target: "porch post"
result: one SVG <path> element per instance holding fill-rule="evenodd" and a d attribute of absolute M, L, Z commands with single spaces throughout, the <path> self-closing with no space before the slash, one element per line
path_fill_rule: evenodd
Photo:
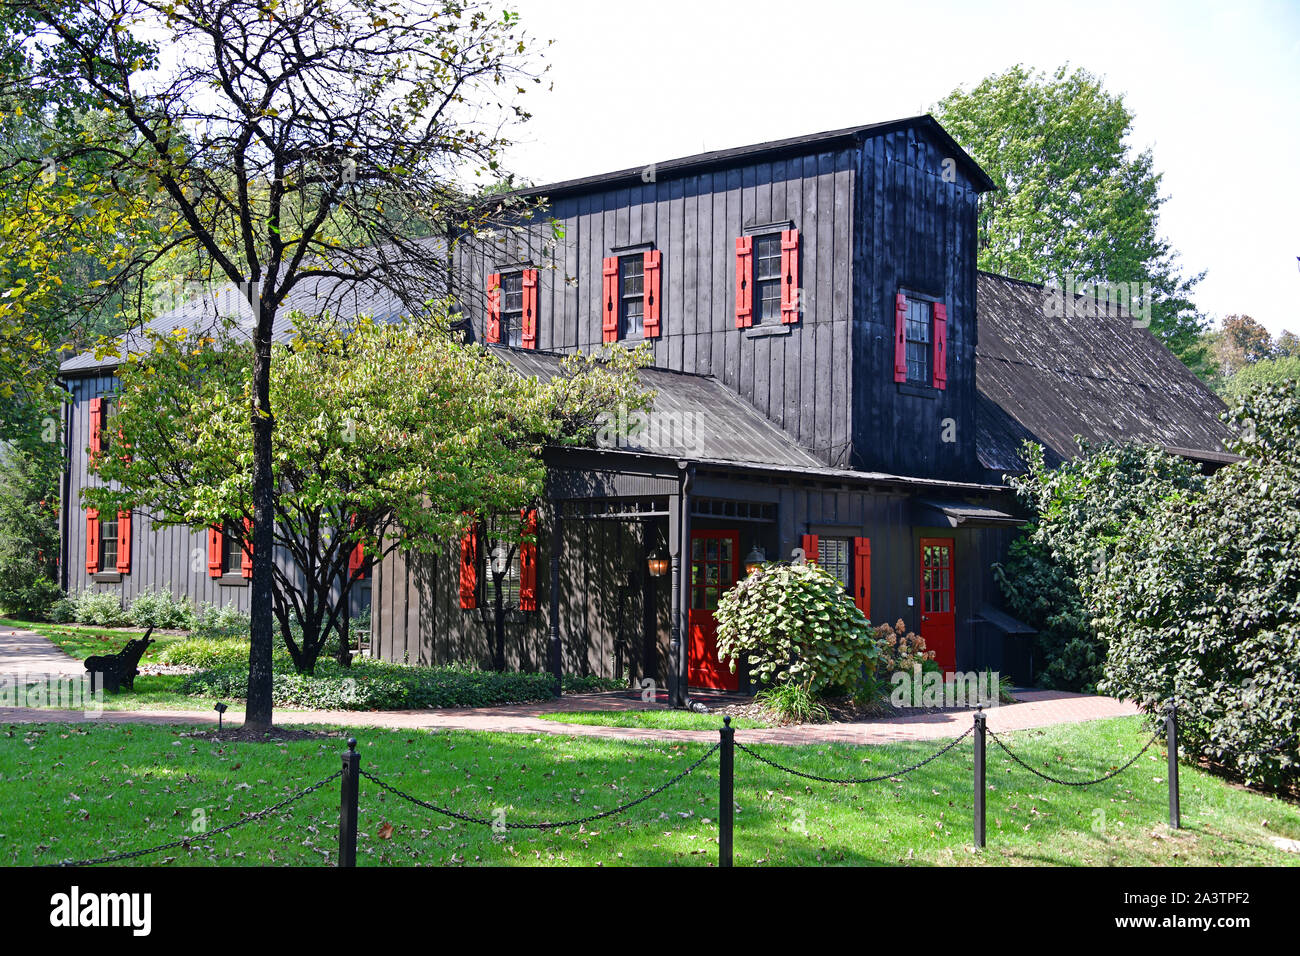
<path fill-rule="evenodd" d="M 560 590 L 560 556 L 562 545 L 562 529 L 561 506 L 558 501 L 553 503 L 551 543 L 550 552 L 550 581 L 549 608 L 551 669 L 554 681 L 554 692 L 558 698 L 562 693 L 562 653 L 559 624 Z"/>
<path fill-rule="evenodd" d="M 681 586 L 681 491 L 668 500 L 668 545 L 671 563 L 670 628 L 671 635 L 668 674 L 669 706 L 674 707 L 682 706 L 684 699 L 684 688 L 679 688 L 679 662 L 681 643 L 680 600 Z"/>

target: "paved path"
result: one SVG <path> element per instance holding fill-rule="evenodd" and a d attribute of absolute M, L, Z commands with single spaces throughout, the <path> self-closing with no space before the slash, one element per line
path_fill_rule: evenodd
<path fill-rule="evenodd" d="M 78 675 L 86 673 L 83 662 L 67 654 L 43 636 L 35 632 L 0 626 L 0 677 L 38 674 Z"/>
<path fill-rule="evenodd" d="M 536 734 L 557 734 L 624 739 L 717 740 L 715 730 L 674 730 L 589 726 L 541 719 L 538 714 L 566 710 L 624 709 L 610 701 L 620 695 L 567 695 L 562 701 L 486 708 L 368 712 L 344 711 L 276 712 L 279 726 L 331 725 L 359 731 L 370 728 L 491 731 Z M 739 732 L 743 740 L 762 743 L 795 744 L 831 743 L 870 744 L 955 737 L 972 725 L 969 711 L 883 719 L 866 722 L 744 730 Z M 1135 706 L 1109 698 L 1049 691 L 1025 691 L 1021 703 L 996 707 L 988 710 L 988 728 L 998 732 L 1138 714 Z M 98 715 L 69 711 L 0 708 L 0 724 L 43 722 L 108 722 L 189 725 L 216 725 L 216 715 L 210 711 L 106 711 Z M 233 723 L 241 718 L 233 709 L 225 718 Z"/>

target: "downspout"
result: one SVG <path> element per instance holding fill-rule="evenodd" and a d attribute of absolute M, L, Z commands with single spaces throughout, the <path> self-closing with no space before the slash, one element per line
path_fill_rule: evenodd
<path fill-rule="evenodd" d="M 68 566 L 69 545 L 71 461 L 73 391 L 67 382 L 61 377 L 56 377 L 56 386 L 68 394 L 68 399 L 63 406 L 63 440 L 64 450 L 62 476 L 60 484 L 60 529 L 59 582 L 61 590 L 66 594 L 70 582 Z"/>
<path fill-rule="evenodd" d="M 689 609 L 691 594 L 691 584 L 690 499 L 695 471 L 694 463 L 679 461 L 678 466 L 681 471 L 679 490 L 679 553 L 681 557 L 678 573 L 675 578 L 674 611 L 678 643 L 676 659 L 678 700 L 676 704 L 693 710 L 697 705 L 692 703 L 688 695 L 689 685 Z"/>

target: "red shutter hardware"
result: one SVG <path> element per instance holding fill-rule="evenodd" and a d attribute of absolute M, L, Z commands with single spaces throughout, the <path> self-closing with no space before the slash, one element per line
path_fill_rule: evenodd
<path fill-rule="evenodd" d="M 102 398 L 97 397 L 90 400 L 89 445 L 89 452 L 92 465 L 100 454 L 102 449 L 103 409 L 103 402 Z"/>
<path fill-rule="evenodd" d="M 907 366 L 905 333 L 907 306 L 906 296 L 902 293 L 897 293 L 896 297 L 895 318 L 895 346 L 894 369 L 894 381 L 901 383 L 907 381 Z"/>
<path fill-rule="evenodd" d="M 119 573 L 126 574 L 131 572 L 131 520 L 132 512 L 128 510 L 118 511 L 118 544 L 116 569 Z"/>
<path fill-rule="evenodd" d="M 477 526 L 472 524 L 465 532 L 461 540 L 461 548 L 459 586 L 460 607 L 464 609 L 474 609 L 476 605 L 477 579 Z"/>
<path fill-rule="evenodd" d="M 736 306 L 735 319 L 737 328 L 752 327 L 752 291 L 753 281 L 752 236 L 741 236 L 736 239 Z"/>
<path fill-rule="evenodd" d="M 99 512 L 95 509 L 86 509 L 86 540 L 85 544 L 86 556 L 85 564 L 87 572 L 93 574 L 99 572 Z"/>
<path fill-rule="evenodd" d="M 660 299 L 661 277 L 661 250 L 649 250 L 644 253 L 643 338 L 656 338 L 660 336 Z"/>
<path fill-rule="evenodd" d="M 522 543 L 520 547 L 520 611 L 538 611 L 537 590 L 537 548 L 536 537 L 538 529 L 538 517 L 536 509 L 522 509 L 521 514 L 525 534 L 531 537 L 532 541 Z"/>
<path fill-rule="evenodd" d="M 936 302 L 933 306 L 934 348 L 933 387 L 942 390 L 946 389 L 947 323 L 946 306 Z"/>
<path fill-rule="evenodd" d="M 603 342 L 608 344 L 619 340 L 619 311 L 618 307 L 619 297 L 618 283 L 619 275 L 619 265 L 617 257 L 607 257 L 603 259 L 602 274 L 603 281 L 602 290 L 602 322 Z"/>
<path fill-rule="evenodd" d="M 244 531 L 243 540 L 241 544 L 240 569 L 242 578 L 251 578 L 253 574 L 253 548 L 251 539 L 253 528 L 253 521 L 246 517 L 243 522 Z"/>
<path fill-rule="evenodd" d="M 807 562 L 814 564 L 818 563 L 819 553 L 819 542 L 818 535 L 812 534 L 801 535 L 801 542 L 800 546 L 804 551 Z"/>
<path fill-rule="evenodd" d="M 782 278 L 781 315 L 783 324 L 792 324 L 799 322 L 801 306 L 800 300 L 801 296 L 799 284 L 799 233 L 797 229 L 790 229 L 782 232 Z"/>
<path fill-rule="evenodd" d="M 870 539 L 865 537 L 854 537 L 854 564 L 853 568 L 854 602 L 864 616 L 870 620 L 871 612 L 871 554 Z"/>
<path fill-rule="evenodd" d="M 221 525 L 213 525 L 208 528 L 208 572 L 210 577 L 215 578 L 221 577 L 223 572 L 222 549 L 223 541 L 223 531 Z"/>
<path fill-rule="evenodd" d="M 494 273 L 487 276 L 487 323 L 485 333 L 485 340 L 489 343 L 498 343 L 500 339 L 501 293 L 501 279 L 500 274 Z"/>
<path fill-rule="evenodd" d="M 538 304 L 538 269 L 525 269 L 522 276 L 522 324 L 521 343 L 524 348 L 533 349 L 537 347 Z"/>

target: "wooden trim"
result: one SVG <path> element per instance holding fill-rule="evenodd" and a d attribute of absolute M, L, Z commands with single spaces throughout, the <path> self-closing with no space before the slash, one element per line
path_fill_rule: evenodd
<path fill-rule="evenodd" d="M 222 549 L 224 533 L 221 525 L 213 525 L 208 528 L 208 574 L 210 578 L 221 578 L 223 571 L 223 560 Z"/>
<path fill-rule="evenodd" d="M 474 609 L 477 605 L 477 555 L 478 549 L 477 526 L 472 523 L 466 530 L 461 540 L 459 575 L 459 599 L 461 609 Z"/>
<path fill-rule="evenodd" d="M 946 369 L 947 347 L 947 317 L 946 306 L 941 303 L 932 303 L 933 345 L 933 371 L 932 378 L 933 386 L 941 391 L 946 389 L 947 374 Z"/>
<path fill-rule="evenodd" d="M 869 537 L 853 537 L 853 578 L 854 602 L 867 619 L 871 620 L 871 546 Z"/>
<path fill-rule="evenodd" d="M 783 231 L 781 240 L 782 262 L 781 322 L 786 325 L 799 323 L 801 315 L 801 292 L 799 284 L 799 262 L 800 250 L 799 233 L 796 228 Z"/>
<path fill-rule="evenodd" d="M 520 544 L 520 581 L 519 610 L 527 612 L 538 611 L 537 588 L 537 555 L 538 514 L 536 509 L 521 509 L 524 533 L 533 539 Z"/>
<path fill-rule="evenodd" d="M 252 542 L 253 524 L 251 519 L 245 518 L 243 522 L 244 533 L 241 539 L 240 572 L 242 578 L 251 579 L 253 572 L 253 546 Z"/>
<path fill-rule="evenodd" d="M 117 514 L 118 537 L 116 569 L 120 574 L 128 574 L 131 570 L 132 511 L 128 510 L 121 510 Z"/>
<path fill-rule="evenodd" d="M 735 323 L 737 328 L 748 328 L 752 326 L 753 246 L 752 236 L 738 236 L 735 241 L 735 282 L 736 290 L 735 313 Z"/>
<path fill-rule="evenodd" d="M 816 534 L 805 534 L 801 536 L 800 545 L 804 552 L 806 561 L 812 564 L 817 564 L 819 557 L 819 536 Z"/>
<path fill-rule="evenodd" d="M 906 333 L 907 296 L 902 292 L 897 292 L 895 303 L 895 337 L 894 380 L 897 384 L 907 382 Z"/>
<path fill-rule="evenodd" d="M 643 338 L 656 338 L 660 336 L 661 275 L 661 253 L 658 249 L 644 252 L 643 299 Z"/>
<path fill-rule="evenodd" d="M 619 260 L 617 256 L 607 256 L 602 261 L 602 324 L 603 342 L 609 344 L 618 341 L 619 333 L 619 292 L 618 288 L 619 268 Z"/>
<path fill-rule="evenodd" d="M 99 571 L 100 550 L 99 529 L 99 513 L 97 509 L 90 508 L 86 510 L 85 549 L 86 554 L 85 565 L 87 572 L 93 574 Z"/>
<path fill-rule="evenodd" d="M 523 348 L 532 349 L 537 348 L 538 315 L 538 269 L 525 269 L 522 273 L 522 287 L 521 344 Z"/>
<path fill-rule="evenodd" d="M 487 276 L 487 320 L 485 330 L 485 341 L 489 343 L 498 343 L 500 339 L 501 293 L 501 277 L 499 273 L 492 273 Z"/>

